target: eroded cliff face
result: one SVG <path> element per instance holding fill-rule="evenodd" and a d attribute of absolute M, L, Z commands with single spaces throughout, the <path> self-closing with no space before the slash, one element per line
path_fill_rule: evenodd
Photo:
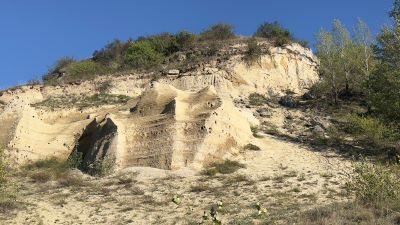
<path fill-rule="evenodd" d="M 231 46 L 234 53 L 228 59 L 201 63 L 191 70 L 184 72 L 176 72 L 154 79 L 156 74 L 127 74 L 123 76 L 104 76 L 77 84 L 58 86 L 26 86 L 0 92 L 0 122 L 2 130 L 0 134 L 0 144 L 5 145 L 16 166 L 31 161 L 51 157 L 68 158 L 75 146 L 76 137 L 79 136 L 79 150 L 84 156 L 83 161 L 89 164 L 108 156 L 114 157 L 117 169 L 135 166 L 146 166 L 164 169 L 175 169 L 185 167 L 199 168 L 205 164 L 237 154 L 244 145 L 253 141 L 250 126 L 259 123 L 250 110 L 235 107 L 233 101 L 239 98 L 247 98 L 249 94 L 255 92 L 267 95 L 278 95 L 290 90 L 297 94 L 303 94 L 317 79 L 318 61 L 310 50 L 303 48 L 296 44 L 282 48 L 272 48 L 255 63 L 249 65 L 242 60 L 243 46 Z M 88 96 L 101 93 L 129 95 L 133 99 L 124 104 L 100 105 L 96 107 L 78 108 L 61 104 L 55 107 L 40 107 L 34 104 L 56 96 Z"/>

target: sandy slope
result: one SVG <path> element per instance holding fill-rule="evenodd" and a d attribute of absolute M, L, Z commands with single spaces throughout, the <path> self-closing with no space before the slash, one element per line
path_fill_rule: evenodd
<path fill-rule="evenodd" d="M 174 171 L 168 171 L 151 168 L 132 168 L 126 169 L 115 175 L 104 178 L 92 178 L 86 177 L 90 185 L 82 187 L 60 187 L 55 184 L 33 184 L 28 182 L 25 186 L 22 198 L 32 204 L 12 218 L 6 221 L 7 224 L 155 224 L 194 224 L 202 221 L 203 211 L 209 211 L 212 204 L 222 201 L 224 205 L 220 215 L 225 223 L 248 220 L 255 222 L 260 222 L 264 219 L 255 216 L 256 211 L 252 205 L 259 201 L 266 208 L 271 216 L 277 216 L 281 211 L 288 215 L 292 213 L 312 207 L 346 199 L 342 194 L 342 189 L 350 163 L 331 152 L 316 152 L 302 146 L 267 136 L 257 141 L 262 151 L 248 151 L 237 157 L 247 166 L 234 174 L 211 177 L 200 175 L 196 172 L 186 169 Z M 172 199 L 176 194 L 182 197 L 182 202 L 179 206 L 173 203 Z M 125 183 L 120 181 L 132 178 L 133 182 Z"/>

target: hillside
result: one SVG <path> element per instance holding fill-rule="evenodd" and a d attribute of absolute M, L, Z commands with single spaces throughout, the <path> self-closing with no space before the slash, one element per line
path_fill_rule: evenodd
<path fill-rule="evenodd" d="M 342 201 L 343 170 L 333 169 L 348 167 L 348 163 L 333 152 L 316 152 L 311 148 L 271 136 L 275 132 L 295 136 L 302 134 L 313 136 L 316 122 L 314 116 L 301 108 L 289 108 L 279 104 L 277 100 L 288 93 L 295 98 L 303 95 L 318 79 L 318 61 L 310 50 L 295 44 L 284 47 L 271 47 L 265 43 L 265 53 L 256 64 L 249 65 L 241 58 L 246 45 L 230 46 L 232 53 L 226 60 L 210 61 L 198 65 L 190 71 L 183 72 L 172 69 L 163 76 L 139 73 L 110 76 L 105 75 L 76 84 L 23 86 L 1 92 L 0 100 L 5 103 L 1 110 L 0 121 L 4 126 L 0 141 L 5 147 L 14 168 L 39 161 L 57 159 L 63 161 L 78 156 L 78 168 L 85 173 L 93 175 L 114 171 L 104 178 L 93 178 L 75 171 L 76 175 L 41 172 L 33 167 L 25 179 L 33 179 L 33 183 L 28 182 L 22 185 L 37 194 L 22 193 L 26 201 L 32 205 L 21 211 L 12 219 L 8 220 L 8 224 L 18 224 L 28 220 L 32 223 L 43 222 L 97 224 L 102 223 L 141 224 L 156 223 L 161 216 L 166 224 L 183 224 L 201 220 L 204 211 L 208 211 L 209 205 L 221 201 L 226 208 L 222 221 L 235 221 L 254 213 L 252 204 L 260 202 L 270 210 L 279 210 L 300 207 L 323 205 L 336 201 Z M 175 207 L 169 207 L 177 204 L 171 200 L 176 195 L 183 200 Z M 38 189 L 47 187 L 46 195 L 37 193 Z M 85 208 L 86 214 L 78 215 L 73 212 Z M 231 169 L 240 171 L 229 176 Z M 255 221 L 263 221 L 262 217 L 254 217 Z M 284 200 L 298 196 L 296 201 Z M 103 212 L 97 214 L 100 204 Z M 54 178 L 62 180 L 50 182 Z M 238 208 L 244 208 L 239 214 Z"/>

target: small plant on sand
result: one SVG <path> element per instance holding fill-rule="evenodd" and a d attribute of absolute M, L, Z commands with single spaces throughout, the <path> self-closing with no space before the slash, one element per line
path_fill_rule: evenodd
<path fill-rule="evenodd" d="M 375 165 L 364 162 L 360 162 L 362 163 L 357 163 L 354 167 L 354 174 L 348 184 L 349 189 L 354 192 L 357 198 L 358 199 L 366 203 L 371 202 L 384 202 L 388 204 L 394 202 L 400 202 L 400 180 L 398 175 L 395 171 L 398 170 L 397 166 L 392 167 L 397 170 L 391 170 L 391 168 L 379 165 Z"/>
<path fill-rule="evenodd" d="M 212 176 L 218 174 L 216 173 L 225 174 L 229 174 L 233 173 L 242 168 L 246 168 L 244 167 L 246 166 L 236 161 L 226 160 L 220 163 L 213 163 L 206 167 L 205 170 L 202 171 L 202 174 L 205 175 Z"/>
<path fill-rule="evenodd" d="M 115 159 L 114 157 L 106 156 L 105 158 L 101 160 L 97 160 L 93 163 L 89 165 L 87 169 L 89 174 L 97 176 L 104 176 L 108 175 L 113 172 L 115 163 Z"/>
<path fill-rule="evenodd" d="M 266 103 L 267 99 L 265 96 L 258 93 L 251 93 L 249 96 L 249 104 L 252 105 L 256 106 L 260 106 Z"/>
<path fill-rule="evenodd" d="M 259 126 L 251 126 L 250 128 L 252 133 L 254 137 L 258 138 L 262 138 L 262 135 L 259 134 L 260 128 Z"/>
<path fill-rule="evenodd" d="M 393 139 L 396 139 L 395 135 L 395 131 L 390 127 L 386 125 L 378 119 L 371 117 L 365 117 L 359 116 L 352 114 L 350 114 L 344 117 L 345 122 L 346 120 L 344 130 L 349 133 L 355 135 L 358 141 L 367 144 L 371 144 L 375 146 L 380 146 L 384 145 Z"/>
<path fill-rule="evenodd" d="M 16 209 L 20 206 L 20 202 L 17 201 L 17 194 L 15 185 L 13 184 L 9 178 L 8 167 L 7 159 L 6 159 L 4 147 L 0 145 L 0 214 L 7 214 L 14 211 Z"/>
<path fill-rule="evenodd" d="M 253 38 L 250 38 L 247 44 L 247 48 L 244 54 L 243 59 L 245 63 L 249 66 L 251 66 L 255 63 L 259 63 L 261 59 L 262 53 L 262 48 L 260 44 L 258 44 L 257 40 Z"/>

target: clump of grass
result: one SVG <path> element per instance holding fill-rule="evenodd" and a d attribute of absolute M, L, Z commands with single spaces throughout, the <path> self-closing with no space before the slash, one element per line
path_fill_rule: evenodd
<path fill-rule="evenodd" d="M 254 137 L 258 138 L 262 138 L 262 136 L 257 133 L 261 130 L 260 129 L 259 126 L 251 126 L 250 128 Z"/>
<path fill-rule="evenodd" d="M 0 144 L 0 214 L 8 214 L 13 212 L 21 206 L 21 202 L 18 201 L 18 195 L 16 189 L 16 187 L 13 183 L 10 178 L 9 167 L 7 159 L 5 155 L 4 147 Z"/>
<path fill-rule="evenodd" d="M 371 117 L 361 116 L 350 114 L 344 117 L 344 131 L 353 135 L 354 135 L 358 142 L 363 143 L 366 145 L 383 146 L 383 147 L 388 143 L 393 141 L 397 139 L 396 134 L 393 128 L 385 124 L 378 119 Z"/>
<path fill-rule="evenodd" d="M 33 104 L 34 107 L 55 109 L 75 107 L 81 109 L 90 107 L 94 107 L 104 105 L 113 105 L 127 103 L 130 99 L 130 97 L 123 95 L 116 95 L 110 94 L 102 93 L 100 94 L 96 94 L 89 96 L 67 95 L 59 96 L 53 96 L 39 103 Z"/>
<path fill-rule="evenodd" d="M 210 187 L 207 185 L 203 184 L 199 184 L 197 185 L 191 186 L 190 191 L 196 193 L 204 192 L 210 190 Z"/>
<path fill-rule="evenodd" d="M 21 207 L 22 203 L 18 201 L 18 195 L 16 191 L 16 187 L 9 183 L 6 183 L 8 184 L 3 183 L 0 188 L 0 214 L 8 214 Z"/>
<path fill-rule="evenodd" d="M 263 121 L 261 125 L 261 130 L 265 133 L 272 135 L 280 135 L 280 133 L 277 126 L 276 125 L 272 123 L 267 121 Z"/>
<path fill-rule="evenodd" d="M 22 167 L 21 172 L 24 175 L 28 176 L 33 182 L 38 183 L 45 183 L 49 181 L 56 181 L 62 186 L 85 186 L 86 182 L 82 178 L 82 177 L 72 172 L 72 168 L 69 161 L 65 161 L 55 158 L 48 158 L 50 159 L 39 160 L 35 162 L 26 165 Z"/>
<path fill-rule="evenodd" d="M 229 174 L 233 173 L 242 168 L 245 168 L 245 165 L 238 162 L 236 161 L 226 160 L 220 163 L 213 163 L 206 167 L 205 170 L 202 171 L 202 174 L 205 175 L 212 176 L 218 174 L 216 173 L 225 174 Z"/>
<path fill-rule="evenodd" d="M 250 105 L 259 106 L 263 105 L 267 102 L 267 98 L 265 96 L 258 93 L 251 93 L 249 96 L 249 103 Z"/>
<path fill-rule="evenodd" d="M 95 161 L 94 163 L 90 164 L 87 168 L 87 172 L 92 175 L 97 176 L 105 176 L 113 172 L 114 170 L 115 162 L 115 158 L 106 156 L 104 159 Z"/>
<path fill-rule="evenodd" d="M 349 189 L 353 192 L 360 201 L 367 202 L 383 202 L 387 203 L 394 202 L 400 202 L 400 177 L 397 172 L 398 172 L 398 166 L 394 166 L 394 170 L 388 167 L 377 165 L 370 164 L 365 162 L 360 162 L 362 163 L 357 163 L 354 167 L 354 174 L 351 178 L 347 185 Z"/>
<path fill-rule="evenodd" d="M 259 62 L 261 58 L 263 53 L 262 50 L 262 46 L 258 44 L 257 40 L 253 38 L 252 38 L 250 39 L 249 39 L 247 44 L 247 48 L 244 54 L 243 59 L 246 63 L 248 66 L 252 66 L 254 63 L 258 63 Z"/>
<path fill-rule="evenodd" d="M 259 147 L 256 145 L 250 143 L 246 145 L 242 148 L 245 150 L 259 151 L 261 150 L 260 147 Z"/>
<path fill-rule="evenodd" d="M 237 184 L 235 185 L 243 184 L 248 185 L 252 185 L 256 183 L 257 182 L 251 179 L 247 176 L 242 174 L 238 174 L 240 175 L 237 175 L 230 177 L 225 180 L 225 186 L 231 186 Z"/>

